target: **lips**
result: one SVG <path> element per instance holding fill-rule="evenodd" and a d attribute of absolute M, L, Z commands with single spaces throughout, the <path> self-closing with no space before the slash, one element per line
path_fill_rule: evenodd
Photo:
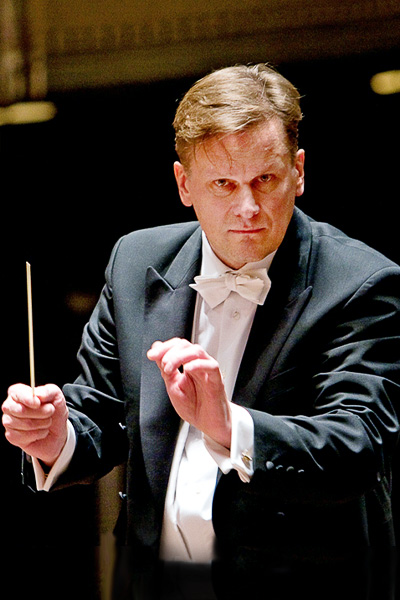
<path fill-rule="evenodd" d="M 250 229 L 231 229 L 230 232 L 237 234 L 255 234 L 260 233 L 262 232 L 264 228 L 254 228 Z"/>

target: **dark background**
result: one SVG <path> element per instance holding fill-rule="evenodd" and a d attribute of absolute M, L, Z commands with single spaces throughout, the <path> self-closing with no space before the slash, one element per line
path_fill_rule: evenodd
<path fill-rule="evenodd" d="M 1 399 L 5 399 L 8 385 L 15 382 L 29 383 L 28 340 L 26 306 L 25 261 L 31 262 L 32 271 L 37 384 L 52 382 L 60 385 L 76 377 L 75 357 L 84 324 L 103 284 L 103 275 L 111 249 L 121 235 L 138 228 L 192 219 L 194 215 L 180 204 L 173 176 L 174 155 L 172 122 L 177 102 L 194 80 L 184 79 L 121 87 L 51 94 L 48 99 L 56 103 L 58 114 L 50 123 L 0 127 L 0 169 L 3 224 L 1 239 L 2 277 L 2 355 L 0 375 Z M 399 121 L 400 95 L 378 96 L 370 89 L 370 78 L 378 71 L 400 67 L 398 50 L 330 60 L 276 65 L 300 89 L 304 118 L 300 132 L 301 145 L 306 151 L 306 187 L 298 206 L 315 219 L 329 221 L 350 235 L 364 240 L 400 264 L 398 224 L 399 184 Z M 0 438 L 0 448 L 3 477 L 1 514 L 3 540 L 9 545 L 36 548 L 47 569 L 65 551 L 76 566 L 88 547 L 97 541 L 95 488 L 86 486 L 51 494 L 33 494 L 22 487 L 19 474 L 20 453 Z M 96 584 L 86 561 L 87 584 L 81 597 L 96 598 Z M 86 304 L 78 310 L 71 305 L 71 298 L 86 298 Z M 37 561 L 32 562 L 32 572 L 38 567 Z"/>

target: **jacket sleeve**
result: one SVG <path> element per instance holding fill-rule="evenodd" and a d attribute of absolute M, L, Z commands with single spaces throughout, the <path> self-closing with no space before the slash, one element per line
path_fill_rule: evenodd
<path fill-rule="evenodd" d="M 279 390 L 278 407 L 287 394 L 293 398 L 291 414 L 280 414 L 276 408 L 273 415 L 265 410 L 250 409 L 255 425 L 254 465 L 255 473 L 252 484 L 257 491 L 278 497 L 291 498 L 295 501 L 327 504 L 347 501 L 361 496 L 384 479 L 390 488 L 391 457 L 398 438 L 399 426 L 398 417 L 400 397 L 400 269 L 388 267 L 371 276 L 342 305 L 315 322 L 314 333 L 304 337 L 299 349 L 302 356 L 301 374 L 295 377 L 295 369 L 278 375 L 274 388 Z M 302 319 L 303 327 L 308 318 L 307 309 Z M 297 415 L 296 405 L 301 408 Z"/>
<path fill-rule="evenodd" d="M 118 341 L 116 335 L 113 311 L 113 297 L 112 274 L 114 258 L 118 250 L 119 242 L 114 249 L 106 273 L 106 281 L 98 302 L 83 332 L 81 346 L 78 353 L 78 361 L 80 365 L 80 374 L 73 384 L 65 384 L 63 391 L 66 397 L 69 410 L 69 418 L 75 430 L 77 440 L 74 454 L 67 472 L 59 478 L 57 487 L 72 483 L 87 483 L 102 476 L 126 459 L 127 447 L 127 440 L 124 421 L 125 414 L 119 363 Z"/>

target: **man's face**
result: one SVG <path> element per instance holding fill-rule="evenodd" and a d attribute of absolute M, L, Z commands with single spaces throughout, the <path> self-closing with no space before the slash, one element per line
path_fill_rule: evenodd
<path fill-rule="evenodd" d="M 173 165 L 181 199 L 185 206 L 192 206 L 214 252 L 229 268 L 238 269 L 247 263 L 260 260 L 278 248 L 282 241 L 294 209 L 295 198 L 304 192 L 304 150 L 299 150 L 294 159 L 290 155 L 283 126 L 278 119 L 274 118 L 245 132 L 212 138 L 196 149 L 186 170 L 179 161 Z"/>

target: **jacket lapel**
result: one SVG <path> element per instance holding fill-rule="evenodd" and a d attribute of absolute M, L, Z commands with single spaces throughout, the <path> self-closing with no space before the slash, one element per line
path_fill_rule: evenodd
<path fill-rule="evenodd" d="M 296 209 L 283 242 L 277 252 L 270 269 L 271 289 L 264 305 L 258 308 L 249 339 L 239 372 L 233 398 L 234 402 L 246 407 L 254 406 L 261 388 L 273 373 L 279 357 L 292 330 L 312 294 L 312 286 L 308 284 L 308 275 L 311 247 L 311 230 L 309 222 L 303 214 Z"/>
<path fill-rule="evenodd" d="M 184 337 L 190 339 L 196 294 L 189 286 L 195 275 L 199 274 L 201 259 L 201 231 L 199 227 L 181 249 L 164 275 L 157 272 L 153 267 L 149 267 L 147 273 L 142 369 L 140 409 L 140 425 L 143 454 L 147 473 L 156 499 L 163 503 L 180 420 L 169 400 L 162 377 L 156 364 L 147 359 L 146 352 L 156 340 L 165 340 L 175 337 Z"/>

